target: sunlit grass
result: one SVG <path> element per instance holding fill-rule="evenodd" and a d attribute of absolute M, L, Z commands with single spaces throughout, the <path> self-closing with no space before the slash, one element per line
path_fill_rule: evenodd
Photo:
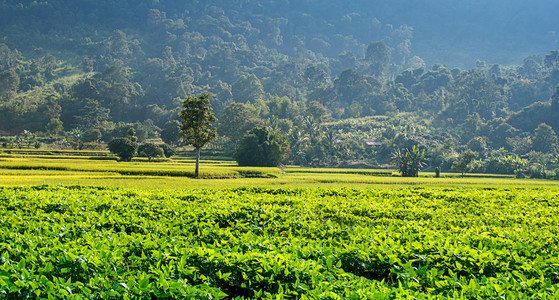
<path fill-rule="evenodd" d="M 50 157 L 37 157 L 33 155 L 19 155 L 15 157 L 0 157 L 0 185 L 32 185 L 36 184 L 63 185 L 87 185 L 150 189 L 220 189 L 249 186 L 300 188 L 340 188 L 344 187 L 359 188 L 397 188 L 406 186 L 445 187 L 459 187 L 463 186 L 488 187 L 559 187 L 559 181 L 524 179 L 516 179 L 511 176 L 475 174 L 468 174 L 463 178 L 458 173 L 443 173 L 441 178 L 435 178 L 434 173 L 422 172 L 418 178 L 408 178 L 400 177 L 396 170 L 340 169 L 303 168 L 295 166 L 289 166 L 282 168 L 239 167 L 234 161 L 202 160 L 200 167 L 200 175 L 206 179 L 193 179 L 194 169 L 194 159 L 189 157 L 175 158 L 171 161 L 151 162 L 140 160 L 129 162 L 118 162 L 114 160 L 101 160 L 97 157 L 73 155 L 54 155 Z"/>
<path fill-rule="evenodd" d="M 250 186 L 296 188 L 340 188 L 344 187 L 357 188 L 398 188 L 407 186 L 428 187 L 559 187 L 558 181 L 502 178 L 431 178 L 427 177 L 411 178 L 380 176 L 374 176 L 357 174 L 297 173 L 293 174 L 287 173 L 280 174 L 275 178 L 230 178 L 194 179 L 187 177 L 147 176 L 127 175 L 111 172 L 86 172 L 42 170 L 10 170 L 0 169 L 0 185 L 34 185 L 39 184 L 60 185 L 81 185 L 104 186 L 149 189 L 221 189 Z"/>
<path fill-rule="evenodd" d="M 180 176 L 189 177 L 193 176 L 195 166 L 194 161 L 183 160 L 179 161 L 157 162 L 140 161 L 126 162 L 119 162 L 112 160 L 97 160 L 77 159 L 72 157 L 66 158 L 59 156 L 55 159 L 51 158 L 17 158 L 13 157 L 7 158 L 0 158 L 0 169 L 42 170 L 76 171 L 89 172 L 112 172 L 124 175 L 167 176 Z M 240 167 L 231 162 L 203 161 L 200 168 L 200 176 L 205 177 L 234 177 L 277 176 L 282 171 L 278 168 L 266 168 Z"/>
<path fill-rule="evenodd" d="M 379 176 L 391 176 L 397 174 L 396 170 L 386 169 L 355 169 L 333 168 L 310 168 L 294 166 L 289 166 L 284 170 L 289 173 L 304 173 L 306 174 L 311 173 L 315 173 L 319 174 L 323 173 L 334 174 L 357 174 Z"/>

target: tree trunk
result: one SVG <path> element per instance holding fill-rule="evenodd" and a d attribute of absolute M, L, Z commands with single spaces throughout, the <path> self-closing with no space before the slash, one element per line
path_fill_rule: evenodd
<path fill-rule="evenodd" d="M 195 173 L 194 177 L 197 178 L 199 178 L 199 168 L 200 152 L 200 148 L 196 148 L 196 160 L 195 169 Z"/>

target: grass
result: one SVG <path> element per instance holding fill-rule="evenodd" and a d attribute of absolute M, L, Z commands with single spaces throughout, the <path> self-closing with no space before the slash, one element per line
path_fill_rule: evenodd
<path fill-rule="evenodd" d="M 0 158 L 0 169 L 7 169 L 32 170 L 47 170 L 70 171 L 93 172 L 109 172 L 124 175 L 166 176 L 192 177 L 194 173 L 194 162 L 189 160 L 162 162 L 149 162 L 145 160 L 129 162 L 119 162 L 112 160 L 101 160 L 59 156 L 55 156 L 51 158 L 39 157 L 8 157 Z M 281 169 L 275 168 L 262 168 L 240 167 L 235 164 L 229 162 L 221 163 L 217 161 L 208 161 L 202 163 L 200 174 L 203 177 L 213 178 L 232 177 L 267 177 L 279 175 Z"/>
<path fill-rule="evenodd" d="M 404 186 L 447 187 L 475 186 L 480 187 L 490 186 L 497 187 L 559 187 L 559 182 L 548 180 L 516 179 L 509 176 L 498 175 L 468 174 L 463 178 L 457 173 L 444 173 L 442 178 L 435 178 L 433 173 L 424 172 L 417 178 L 404 178 L 399 176 L 396 170 L 340 169 L 305 168 L 294 166 L 288 166 L 284 169 L 274 168 L 239 167 L 235 162 L 218 160 L 202 160 L 200 168 L 201 175 L 206 179 L 192 179 L 194 171 L 194 159 L 190 157 L 174 157 L 172 161 L 149 162 L 143 159 L 130 162 L 118 162 L 101 155 L 93 157 L 89 151 L 80 152 L 70 150 L 68 153 L 48 155 L 40 152 L 36 154 L 0 154 L 0 185 L 33 185 L 37 184 L 106 186 L 148 189 L 223 189 L 244 186 L 299 188 L 319 187 L 326 188 L 339 188 L 343 187 L 360 188 L 396 188 Z"/>
<path fill-rule="evenodd" d="M 383 169 L 354 169 L 332 168 L 307 168 L 295 166 L 290 166 L 285 169 L 289 173 L 303 173 L 307 174 L 311 173 L 318 174 L 356 174 L 378 176 L 391 176 L 395 174 L 397 170 Z"/>
<path fill-rule="evenodd" d="M 24 148 L 20 149 L 16 148 L 12 148 L 8 149 L 1 149 L 0 154 L 5 156 L 14 155 L 32 155 L 49 156 L 60 155 L 85 156 L 115 156 L 108 151 L 102 150 L 77 150 L 55 149 L 42 149 Z"/>

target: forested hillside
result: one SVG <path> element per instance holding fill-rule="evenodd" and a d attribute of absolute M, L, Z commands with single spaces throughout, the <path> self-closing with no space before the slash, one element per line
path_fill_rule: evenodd
<path fill-rule="evenodd" d="M 440 0 L 408 1 L 262 1 L 250 0 L 210 1 L 130 0 L 76 1 L 59 0 L 19 1 L 0 0 L 0 135 L 75 136 L 93 144 L 126 134 L 128 128 L 134 127 L 139 138 L 159 137 L 175 145 L 178 113 L 185 97 L 211 92 L 213 108 L 219 120 L 216 147 L 231 149 L 245 132 L 258 125 L 266 125 L 288 138 L 290 146 L 289 162 L 308 165 L 335 165 L 346 162 L 364 161 L 370 164 L 387 164 L 395 147 L 419 146 L 428 149 L 429 165 L 447 168 L 467 149 L 475 151 L 477 158 L 486 161 L 517 155 L 551 164 L 556 148 L 559 124 L 559 53 L 558 23 L 553 13 L 559 10 L 559 4 L 494 1 L 489 4 L 473 1 L 450 7 Z M 362 142 L 366 138 L 375 138 L 383 144 L 371 149 Z"/>

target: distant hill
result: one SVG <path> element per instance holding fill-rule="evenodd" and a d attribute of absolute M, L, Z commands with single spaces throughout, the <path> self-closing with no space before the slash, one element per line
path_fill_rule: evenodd
<path fill-rule="evenodd" d="M 124 132 L 132 126 L 143 137 L 159 137 L 165 129 L 173 130 L 184 97 L 212 93 L 212 106 L 218 118 L 228 119 L 227 113 L 233 111 L 242 115 L 243 126 L 267 125 L 292 138 L 294 143 L 311 144 L 324 149 L 292 149 L 292 153 L 307 153 L 297 157 L 312 165 L 318 152 L 325 157 L 337 156 L 338 133 L 348 142 L 343 159 L 371 155 L 356 142 L 368 138 L 385 138 L 384 158 L 388 158 L 394 146 L 419 144 L 441 149 L 456 142 L 463 146 L 470 143 L 480 149 L 504 149 L 518 153 L 530 151 L 535 128 L 559 130 L 558 115 L 559 83 L 558 20 L 559 2 L 541 1 L 371 0 L 340 1 L 292 0 L 255 1 L 251 0 L 181 1 L 159 0 L 66 0 L 22 1 L 0 0 L 0 132 L 15 135 L 24 132 L 39 132 L 44 135 L 71 134 L 78 137 L 85 128 L 94 141 L 107 140 Z"/>
<path fill-rule="evenodd" d="M 220 36 L 221 29 L 232 35 L 240 34 L 250 43 L 262 42 L 268 48 L 292 55 L 302 50 L 308 50 L 324 56 L 334 58 L 344 51 L 352 51 L 358 56 L 364 54 L 364 47 L 372 42 L 382 40 L 395 49 L 405 42 L 408 49 L 400 49 L 409 57 L 417 55 L 430 64 L 439 63 L 461 67 L 473 67 L 476 60 L 485 60 L 489 63 L 509 64 L 518 63 L 525 57 L 532 54 L 544 54 L 550 50 L 559 47 L 559 22 L 555 15 L 559 8 L 559 3 L 554 1 L 539 1 L 503 0 L 487 1 L 427 0 L 409 1 L 405 0 L 383 1 L 378 0 L 332 1 L 250 1 L 168 1 L 66 1 L 62 0 L 28 1 L 3 1 L 0 5 L 0 29 L 5 43 L 20 50 L 50 49 L 80 50 L 80 39 L 102 37 L 104 31 L 125 30 L 145 35 L 158 17 L 173 22 L 180 20 L 186 27 L 188 31 L 197 30 L 205 36 Z M 159 10 L 159 16 L 150 15 L 150 10 Z M 20 40 L 21 34 L 28 38 Z"/>

